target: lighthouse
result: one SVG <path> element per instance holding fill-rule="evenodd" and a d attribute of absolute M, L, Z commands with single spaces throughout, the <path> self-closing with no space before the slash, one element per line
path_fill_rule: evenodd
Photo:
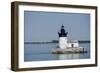
<path fill-rule="evenodd" d="M 62 24 L 60 31 L 59 33 L 58 31 L 59 39 L 59 48 L 63 49 L 67 48 L 67 36 L 68 32 L 66 32 L 63 25 Z"/>
<path fill-rule="evenodd" d="M 58 32 L 59 40 L 58 39 L 59 43 L 58 42 L 59 46 L 60 47 L 54 48 L 53 47 L 52 53 L 55 54 L 59 54 L 72 53 L 87 53 L 87 51 L 84 51 L 84 48 L 79 46 L 79 44 L 78 40 L 71 40 L 69 41 L 67 37 L 68 33 L 69 32 L 66 32 L 63 25 L 62 24 L 60 31 Z"/>

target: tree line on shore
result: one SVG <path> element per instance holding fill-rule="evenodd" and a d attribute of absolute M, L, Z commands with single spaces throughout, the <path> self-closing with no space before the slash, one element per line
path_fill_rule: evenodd
<path fill-rule="evenodd" d="M 53 40 L 49 42 L 24 42 L 24 44 L 45 44 L 54 43 L 58 43 L 58 40 Z M 88 40 L 80 40 L 77 42 L 82 43 L 90 43 L 90 41 Z"/>

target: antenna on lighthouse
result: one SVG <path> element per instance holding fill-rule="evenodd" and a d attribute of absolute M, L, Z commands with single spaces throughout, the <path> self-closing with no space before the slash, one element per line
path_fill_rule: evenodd
<path fill-rule="evenodd" d="M 61 28 L 64 28 L 64 25 L 62 24 Z"/>

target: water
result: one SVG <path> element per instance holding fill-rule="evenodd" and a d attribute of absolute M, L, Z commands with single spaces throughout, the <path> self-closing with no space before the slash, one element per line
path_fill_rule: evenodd
<path fill-rule="evenodd" d="M 83 59 L 90 58 L 90 43 L 80 43 L 80 46 L 85 48 L 83 49 L 88 52 L 87 53 L 83 53 L 69 54 L 52 54 L 52 49 L 56 47 L 58 45 L 55 43 L 50 43 L 48 44 L 25 44 L 24 47 L 24 61 L 40 61 L 55 60 L 68 60 L 72 59 L 70 60 L 77 59 Z"/>

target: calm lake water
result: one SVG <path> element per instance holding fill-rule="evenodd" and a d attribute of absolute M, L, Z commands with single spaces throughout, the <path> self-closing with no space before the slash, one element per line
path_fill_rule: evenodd
<path fill-rule="evenodd" d="M 90 43 L 80 43 L 80 46 L 85 48 L 83 49 L 88 52 L 87 53 L 83 53 L 77 54 L 79 53 L 73 54 L 52 54 L 52 49 L 56 47 L 58 44 L 54 43 L 49 43 L 51 44 L 24 44 L 24 61 L 39 61 L 54 60 L 68 60 L 72 59 L 70 60 L 75 59 L 83 59 L 90 58 Z"/>

